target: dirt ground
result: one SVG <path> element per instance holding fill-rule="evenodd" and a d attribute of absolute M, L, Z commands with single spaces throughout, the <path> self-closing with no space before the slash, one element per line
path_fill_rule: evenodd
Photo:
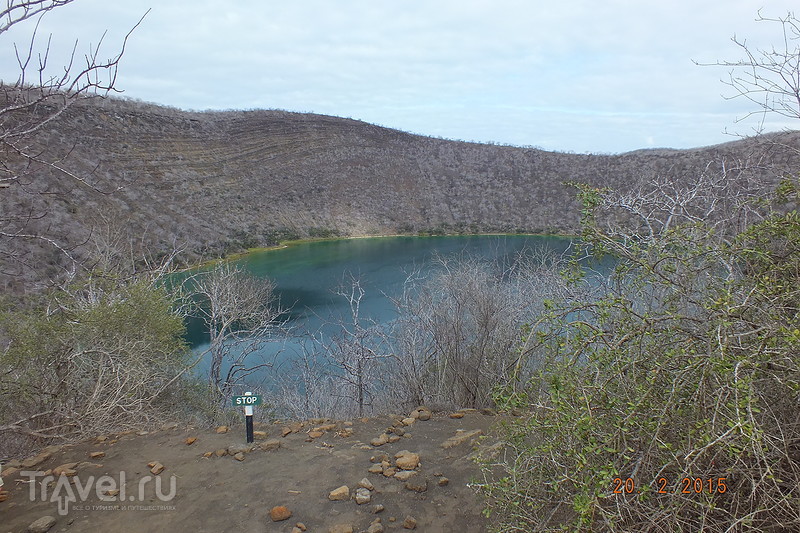
<path fill-rule="evenodd" d="M 2 467 L 8 499 L 0 504 L 0 533 L 25 532 L 34 521 L 50 515 L 55 521 L 48 531 L 79 532 L 141 532 L 170 531 L 223 532 L 352 532 L 408 531 L 476 533 L 486 531 L 482 498 L 468 484 L 480 476 L 478 467 L 469 457 L 477 449 L 486 450 L 496 441 L 487 435 L 499 418 L 468 409 L 461 418 L 452 418 L 450 413 L 436 413 L 428 420 L 417 419 L 409 425 L 402 424 L 400 415 L 350 421 L 317 420 L 256 426 L 255 448 L 247 451 L 244 424 L 219 434 L 216 430 L 166 426 L 156 431 L 101 436 L 79 444 L 46 450 L 36 458 L 20 458 Z M 407 482 L 393 476 L 394 471 L 402 472 L 395 454 L 405 450 Z M 350 494 L 340 501 L 330 500 L 331 491 L 346 485 Z M 354 498 L 363 478 L 369 480 L 360 497 L 371 501 L 360 504 Z M 271 512 L 278 518 L 281 505 L 292 514 L 287 520 L 274 521 Z M 369 443 L 382 434 L 393 441 L 377 446 Z"/>

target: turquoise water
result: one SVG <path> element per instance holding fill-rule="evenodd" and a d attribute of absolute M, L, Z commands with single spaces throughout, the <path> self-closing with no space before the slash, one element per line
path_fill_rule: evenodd
<path fill-rule="evenodd" d="M 350 288 L 353 278 L 358 279 L 365 292 L 360 309 L 362 320 L 385 323 L 395 318 L 391 297 L 399 296 L 408 277 L 413 274 L 423 278 L 431 273 L 437 256 L 493 259 L 508 264 L 523 254 L 535 256 L 543 251 L 560 254 L 567 250 L 572 241 L 563 237 L 512 235 L 484 235 L 477 236 L 390 237 L 351 239 L 300 243 L 281 249 L 252 253 L 235 261 L 253 274 L 273 280 L 280 305 L 289 311 L 284 315 L 286 326 L 292 327 L 293 339 L 278 339 L 266 346 L 266 350 L 290 356 L 293 350 L 299 349 L 300 337 L 310 334 L 332 335 L 337 331 L 336 321 L 349 314 L 349 305 L 346 299 L 336 293 L 338 287 Z M 201 324 L 189 323 L 189 340 L 195 350 L 200 351 L 208 346 Z"/>
<path fill-rule="evenodd" d="M 570 246 L 570 240 L 562 237 L 513 235 L 481 235 L 475 236 L 397 237 L 364 238 L 300 243 L 285 248 L 252 253 L 235 261 L 254 275 L 274 280 L 281 307 L 290 309 L 286 316 L 291 324 L 305 330 L 313 330 L 332 315 L 338 316 L 349 307 L 344 298 L 335 294 L 338 287 L 350 287 L 352 277 L 358 278 L 365 293 L 361 306 L 362 316 L 381 322 L 390 320 L 394 312 L 389 297 L 399 296 L 407 277 L 415 271 L 423 277 L 430 273 L 436 255 L 447 257 L 467 256 L 511 262 L 521 254 L 535 254 L 542 249 L 560 254 Z M 202 330 L 194 324 L 190 333 L 190 341 L 194 347 L 202 347 L 204 342 Z"/>

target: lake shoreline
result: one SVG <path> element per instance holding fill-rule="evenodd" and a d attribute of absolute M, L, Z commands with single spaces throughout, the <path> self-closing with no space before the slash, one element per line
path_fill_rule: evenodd
<path fill-rule="evenodd" d="M 182 270 L 184 273 L 212 266 L 221 263 L 240 260 L 253 254 L 285 249 L 295 246 L 312 243 L 323 242 L 331 242 L 349 240 L 409 237 L 409 238 L 466 237 L 512 236 L 523 237 L 534 237 L 570 239 L 579 238 L 578 234 L 544 233 L 445 233 L 441 234 L 375 234 L 326 237 L 313 237 L 280 241 L 278 245 L 249 248 L 245 251 L 233 253 L 225 256 L 201 261 Z"/>

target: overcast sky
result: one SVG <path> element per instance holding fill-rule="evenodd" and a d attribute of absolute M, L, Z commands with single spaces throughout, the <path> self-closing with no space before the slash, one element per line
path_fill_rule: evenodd
<path fill-rule="evenodd" d="M 113 55 L 124 35 L 150 7 L 151 11 L 130 38 L 116 85 L 129 97 L 190 110 L 272 108 L 349 117 L 414 133 L 455 139 L 535 146 L 550 150 L 605 153 L 652 147 L 689 148 L 734 140 L 729 132 L 752 133 L 755 122 L 735 122 L 754 108 L 742 100 L 725 100 L 734 93 L 721 82 L 729 75 L 723 67 L 701 67 L 692 63 L 739 59 L 743 54 L 730 39 L 734 34 L 756 47 L 781 44 L 780 26 L 755 21 L 759 10 L 767 17 L 785 16 L 797 0 L 235 0 L 79 0 L 53 11 L 41 21 L 40 40 L 53 33 L 53 51 L 68 50 L 77 37 L 82 53 L 108 29 L 103 46 L 104 56 Z M 32 24 L 0 36 L 0 78 L 10 82 L 17 78 L 11 41 L 24 43 Z M 800 127 L 790 122 L 769 121 L 767 130 Z"/>

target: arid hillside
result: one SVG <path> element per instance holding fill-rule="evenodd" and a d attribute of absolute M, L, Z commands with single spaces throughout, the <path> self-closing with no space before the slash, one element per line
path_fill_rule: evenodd
<path fill-rule="evenodd" d="M 99 251 L 163 253 L 175 247 L 183 248 L 186 262 L 297 237 L 432 232 L 575 232 L 580 214 L 574 191 L 563 182 L 574 181 L 625 189 L 657 176 L 680 182 L 705 172 L 719 173 L 724 166 L 731 179 L 776 181 L 779 175 L 800 165 L 800 134 L 790 133 L 690 150 L 644 150 L 616 155 L 578 155 L 527 148 L 468 143 L 423 137 L 343 118 L 273 111 L 188 112 L 118 99 L 79 102 L 34 135 L 30 149 L 74 174 L 73 178 L 45 164 L 29 169 L 24 178 L 0 190 L 0 203 L 5 233 L 45 234 L 81 259 Z M 58 274 L 66 259 L 45 240 L 4 239 L 2 290 L 27 290 Z"/>

